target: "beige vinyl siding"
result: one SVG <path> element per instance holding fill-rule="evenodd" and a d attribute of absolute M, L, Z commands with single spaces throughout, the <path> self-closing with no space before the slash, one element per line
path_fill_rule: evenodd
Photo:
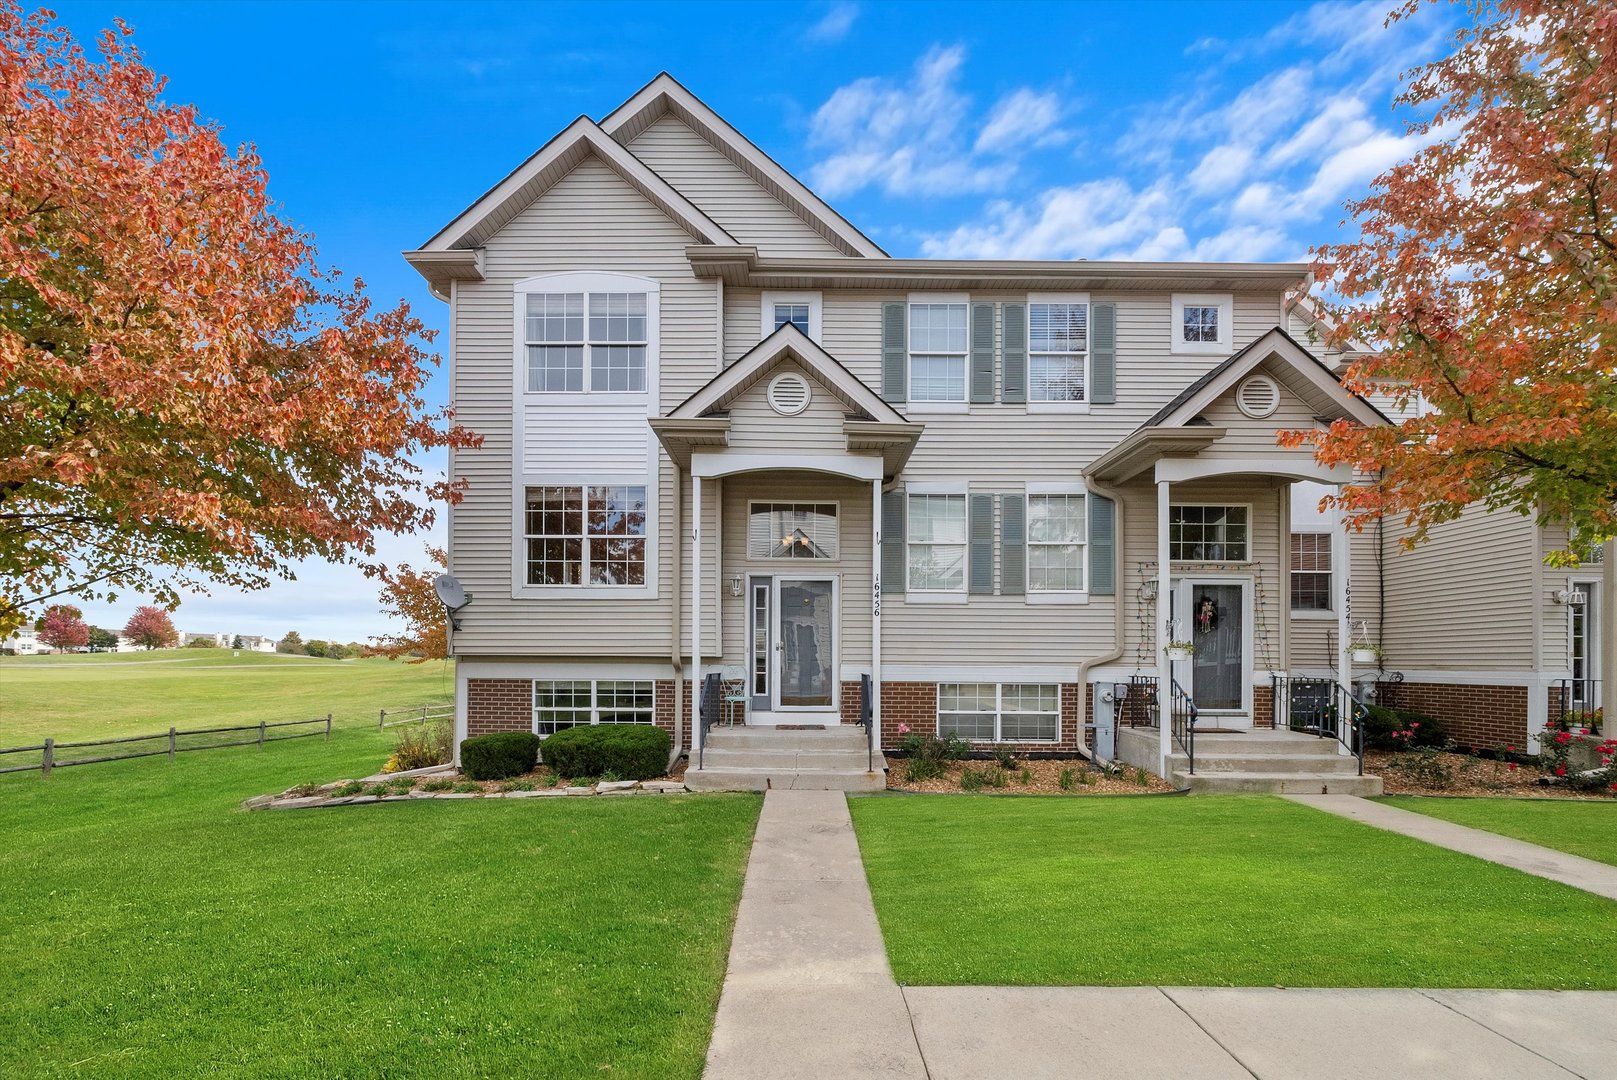
<path fill-rule="evenodd" d="M 764 256 L 839 257 L 843 254 L 815 230 L 766 191 L 732 161 L 675 116 L 665 115 L 629 142 L 629 150 L 742 244 L 756 245 Z"/>
<path fill-rule="evenodd" d="M 1574 582 L 1600 581 L 1604 566 L 1596 562 L 1571 569 L 1544 567 L 1539 595 L 1539 606 L 1543 630 L 1541 646 L 1541 670 L 1552 675 L 1569 673 L 1571 661 L 1571 631 L 1570 610 L 1567 605 L 1555 603 L 1553 596 L 1557 590 L 1572 588 Z M 1568 529 L 1563 523 L 1552 523 L 1539 526 L 1539 558 L 1551 552 L 1565 550 L 1569 542 Z M 1606 626 L 1612 626 L 1608 606 Z M 1613 601 L 1605 598 L 1608 605 Z"/>
<path fill-rule="evenodd" d="M 476 656 L 582 656 L 667 657 L 670 648 L 669 623 L 672 588 L 672 463 L 654 446 L 661 497 L 656 517 L 659 597 L 647 599 L 583 598 L 512 599 L 512 437 L 515 358 L 513 284 L 539 274 L 578 271 L 622 272 L 660 281 L 660 351 L 662 412 L 710 379 L 716 365 L 715 284 L 695 280 L 683 251 L 692 238 L 602 163 L 589 158 L 487 241 L 484 282 L 457 282 L 454 295 L 453 390 L 458 420 L 485 437 L 483 447 L 454 453 L 451 473 L 470 485 L 450 518 L 455 572 L 476 599 L 464 613 L 455 644 L 458 654 Z"/>
<path fill-rule="evenodd" d="M 1247 416 L 1236 403 L 1234 391 L 1224 394 L 1200 414 L 1214 426 L 1226 428 L 1226 433 L 1207 453 L 1239 453 L 1245 455 L 1272 455 L 1280 459 L 1295 460 L 1301 467 L 1312 468 L 1313 458 L 1311 449 L 1282 449 L 1277 444 L 1277 432 L 1289 430 L 1308 430 L 1314 428 L 1317 411 L 1283 385 L 1279 388 L 1280 404 L 1274 414 L 1258 420 Z"/>
<path fill-rule="evenodd" d="M 738 359 L 761 341 L 761 290 L 727 286 L 724 299 L 725 309 L 724 339 L 725 351 L 724 363 L 728 365 Z"/>
<path fill-rule="evenodd" d="M 733 575 L 751 573 L 801 577 L 834 576 L 839 579 L 840 614 L 838 652 L 840 664 L 868 671 L 871 654 L 872 526 L 870 485 L 813 473 L 783 472 L 739 475 L 725 480 L 723 512 L 723 665 L 727 673 L 746 670 L 747 597 L 731 597 L 727 584 Z M 747 548 L 748 506 L 749 502 L 838 502 L 838 560 L 751 559 Z"/>
<path fill-rule="evenodd" d="M 1373 523 L 1362 532 L 1349 533 L 1350 569 L 1350 639 L 1360 640 L 1360 622 L 1368 623 L 1368 634 L 1372 643 L 1379 643 L 1382 633 L 1383 621 L 1380 617 L 1377 578 L 1377 533 Z M 1335 672 L 1337 665 L 1338 623 L 1335 610 L 1328 612 L 1292 613 L 1289 629 L 1289 666 L 1291 670 L 1313 674 Z M 1289 609 L 1289 536 L 1287 537 L 1288 571 L 1284 602 Z M 1370 673 L 1364 665 L 1354 665 L 1355 677 L 1361 677 Z M 1332 574 L 1339 570 L 1333 563 Z"/>
<path fill-rule="evenodd" d="M 838 455 L 847 453 L 847 438 L 842 429 L 848 408 L 797 364 L 787 362 L 776 365 L 755 385 L 729 405 L 730 425 L 728 448 L 730 452 L 808 455 Z M 810 402 L 804 412 L 791 416 L 781 416 L 767 402 L 767 387 L 776 376 L 786 371 L 804 376 L 811 388 Z"/>
<path fill-rule="evenodd" d="M 1457 520 L 1432 528 L 1428 541 L 1408 551 L 1399 544 L 1411 532 L 1401 524 L 1387 523 L 1386 628 L 1383 641 L 1389 669 L 1420 669 L 1528 671 L 1532 664 L 1533 588 L 1536 526 L 1528 518 L 1471 507 Z"/>

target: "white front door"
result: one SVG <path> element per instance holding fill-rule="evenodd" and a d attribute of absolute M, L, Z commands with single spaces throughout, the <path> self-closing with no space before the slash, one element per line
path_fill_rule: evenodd
<path fill-rule="evenodd" d="M 1584 595 L 1583 603 L 1571 605 L 1569 615 L 1571 622 L 1571 682 L 1566 707 L 1579 712 L 1590 712 L 1600 707 L 1601 656 L 1602 598 L 1599 580 L 1574 581 L 1573 588 Z"/>
<path fill-rule="evenodd" d="M 1189 660 L 1174 663 L 1174 677 L 1195 702 L 1201 717 L 1201 727 L 1226 726 L 1244 727 L 1252 725 L 1251 678 L 1252 629 L 1251 580 L 1228 577 L 1189 577 L 1177 580 L 1173 587 L 1173 612 L 1178 628 L 1175 636 L 1195 643 L 1195 655 Z"/>
<path fill-rule="evenodd" d="M 838 723 L 838 583 L 834 577 L 756 576 L 749 581 L 749 632 L 748 689 L 752 706 L 749 721 L 756 724 Z"/>

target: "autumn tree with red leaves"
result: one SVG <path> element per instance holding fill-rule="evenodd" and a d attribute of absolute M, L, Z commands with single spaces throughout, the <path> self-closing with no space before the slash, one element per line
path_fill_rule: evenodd
<path fill-rule="evenodd" d="M 148 649 L 169 648 L 178 644 L 179 636 L 168 612 L 157 606 L 140 606 L 123 629 L 123 635 L 136 645 Z"/>
<path fill-rule="evenodd" d="M 418 571 L 406 562 L 395 568 L 377 568 L 376 575 L 381 582 L 380 603 L 384 613 L 403 622 L 406 628 L 399 634 L 374 637 L 368 653 L 395 659 L 408 656 L 410 664 L 448 658 L 448 620 L 446 611 L 437 596 L 434 585 L 436 578 L 445 572 L 447 557 L 445 550 L 429 546 L 426 551 L 432 563 Z"/>
<path fill-rule="evenodd" d="M 90 638 L 90 628 L 83 622 L 81 610 L 70 605 L 53 605 L 47 609 L 40 622 L 38 633 L 39 640 L 54 649 L 67 650 L 87 646 Z"/>
<path fill-rule="evenodd" d="M 1590 545 L 1617 532 L 1617 175 L 1617 8 L 1599 0 L 1507 0 L 1470 8 L 1476 24 L 1459 32 L 1453 54 L 1414 73 L 1398 103 L 1420 114 L 1409 130 L 1433 141 L 1375 181 L 1370 195 L 1347 205 L 1360 228 L 1360 240 L 1318 249 L 1318 275 L 1336 295 L 1321 300 L 1336 344 L 1369 343 L 1379 350 L 1353 363 L 1345 380 L 1355 391 L 1385 390 L 1424 409 L 1395 427 L 1361 428 L 1339 420 L 1324 434 L 1289 432 L 1291 444 L 1313 441 L 1322 462 L 1350 464 L 1379 479 L 1345 489 L 1340 503 L 1356 527 L 1382 513 L 1414 525 L 1414 539 L 1475 503 L 1569 522 Z M 1393 21 L 1411 17 L 1422 4 L 1417 0 L 1391 15 Z"/>
<path fill-rule="evenodd" d="M 362 287 L 318 266 L 312 240 L 276 215 L 259 157 L 250 145 L 231 150 L 193 107 L 163 102 L 164 80 L 145 67 L 124 23 L 102 34 L 92 58 L 44 10 L 27 16 L 13 0 L 0 0 L 0 622 L 19 623 L 22 607 L 70 592 L 93 598 L 136 587 L 172 607 L 181 588 L 202 589 L 209 581 L 259 589 L 308 556 L 342 560 L 372 556 L 377 532 L 406 533 L 432 524 L 431 500 L 456 498 L 452 484 L 427 482 L 411 456 L 434 447 L 475 445 L 477 439 L 428 408 L 421 394 L 436 357 L 426 350 L 433 335 L 402 302 L 389 310 L 374 306 Z"/>

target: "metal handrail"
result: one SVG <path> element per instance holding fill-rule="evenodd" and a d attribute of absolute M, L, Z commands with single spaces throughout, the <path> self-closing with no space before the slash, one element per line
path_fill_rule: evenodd
<path fill-rule="evenodd" d="M 1175 679 L 1172 683 L 1171 725 L 1173 738 L 1184 750 L 1188 758 L 1190 776 L 1195 774 L 1195 725 L 1199 716 L 1199 711 L 1192 698 Z"/>
<path fill-rule="evenodd" d="M 721 688 L 721 678 L 719 672 L 705 674 L 703 681 L 699 711 L 698 771 L 703 768 L 708 735 L 712 727 L 718 711 Z"/>
<path fill-rule="evenodd" d="M 860 714 L 860 722 L 866 730 L 867 752 L 867 772 L 874 772 L 875 734 L 873 720 L 873 697 L 872 678 L 869 673 L 862 673 L 860 679 L 861 691 Z"/>
<path fill-rule="evenodd" d="M 1275 726 L 1322 738 L 1334 738 L 1355 757 L 1359 775 L 1363 776 L 1365 740 L 1363 733 L 1363 722 L 1368 713 L 1367 707 L 1354 698 L 1350 690 L 1334 679 L 1291 677 L 1276 674 L 1272 679 Z M 1345 715 L 1348 723 L 1341 723 Z"/>
<path fill-rule="evenodd" d="M 1569 678 L 1558 681 L 1559 696 L 1558 709 L 1551 712 L 1558 714 L 1558 718 L 1564 726 L 1574 714 L 1589 714 L 1602 710 L 1601 680 L 1590 678 Z"/>

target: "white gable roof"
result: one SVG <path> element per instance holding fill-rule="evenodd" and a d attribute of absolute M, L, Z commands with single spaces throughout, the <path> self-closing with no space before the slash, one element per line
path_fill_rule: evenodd
<path fill-rule="evenodd" d="M 662 115 L 673 113 L 846 255 L 885 259 L 886 253 L 807 187 L 745 137 L 669 74 L 664 71 L 601 122 L 601 129 L 625 145 Z"/>

